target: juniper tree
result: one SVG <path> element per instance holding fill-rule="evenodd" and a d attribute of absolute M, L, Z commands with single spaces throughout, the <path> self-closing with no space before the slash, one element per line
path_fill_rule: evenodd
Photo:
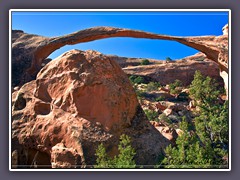
<path fill-rule="evenodd" d="M 164 159 L 162 162 L 162 166 L 163 164 L 165 168 L 207 168 L 211 166 L 211 159 L 208 154 L 206 150 L 200 144 L 200 142 L 196 134 L 191 129 L 191 125 L 187 122 L 185 116 L 180 124 L 180 129 L 184 132 L 177 138 L 176 142 L 176 146 L 175 147 L 169 146 L 165 149 L 165 154 L 166 154 Z"/>
<path fill-rule="evenodd" d="M 96 162 L 97 164 L 93 167 L 98 168 L 135 168 L 136 166 L 136 164 L 134 160 L 134 157 L 136 153 L 134 149 L 131 146 L 131 141 L 130 137 L 124 134 L 120 136 L 120 141 L 118 147 L 119 154 L 113 158 L 111 158 L 107 155 L 105 147 L 101 143 L 98 147 L 96 151 L 96 155 L 97 157 Z"/>
<path fill-rule="evenodd" d="M 177 138 L 176 147 L 170 146 L 166 148 L 166 156 L 162 163 L 166 165 L 165 167 L 170 168 L 174 167 L 193 168 L 197 167 L 200 168 L 223 168 L 227 167 L 228 145 L 228 100 L 222 105 L 218 99 L 220 94 L 216 81 L 209 77 L 205 77 L 199 72 L 201 71 L 196 71 L 194 78 L 190 86 L 190 96 L 196 101 L 199 108 L 198 115 L 193 119 L 191 131 L 190 130 L 188 124 L 183 120 L 181 123 L 180 129 L 183 130 L 183 134 Z M 191 136 L 189 132 L 193 132 Z"/>

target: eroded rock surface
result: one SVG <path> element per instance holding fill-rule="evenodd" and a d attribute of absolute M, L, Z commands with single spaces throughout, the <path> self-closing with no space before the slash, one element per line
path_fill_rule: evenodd
<path fill-rule="evenodd" d="M 162 84 L 160 85 L 166 85 L 172 83 L 177 79 L 181 81 L 185 87 L 186 86 L 189 85 L 192 81 L 194 77 L 195 71 L 198 70 L 205 76 L 209 76 L 212 78 L 216 79 L 219 84 L 223 85 L 224 83 L 219 73 L 219 66 L 214 62 L 203 58 L 201 61 L 197 60 L 193 60 L 198 58 L 196 57 L 189 57 L 190 60 L 187 59 L 169 63 L 163 64 L 155 64 L 139 66 L 134 66 L 123 68 L 124 72 L 129 75 L 136 75 L 151 79 L 151 81 L 156 81 L 160 83 Z"/>
<path fill-rule="evenodd" d="M 127 76 L 116 62 L 94 51 L 87 52 L 76 50 L 72 50 L 49 62 L 38 74 L 36 79 L 25 84 L 18 90 L 12 93 L 12 151 L 18 165 L 27 165 L 31 167 L 47 167 L 75 167 L 80 168 L 95 164 L 95 150 L 100 143 L 104 143 L 107 148 L 108 153 L 113 156 L 117 154 L 117 147 L 120 134 L 128 134 L 132 139 L 132 145 L 136 150 L 135 161 L 140 165 L 153 165 L 157 163 L 159 155 L 163 154 L 163 150 L 170 142 L 150 124 L 139 104 L 133 88 Z"/>
<path fill-rule="evenodd" d="M 174 146 L 176 144 L 176 140 L 178 136 L 178 135 L 175 129 L 167 126 L 165 124 L 156 122 L 157 121 L 150 121 L 153 126 L 166 138 L 171 141 Z"/>

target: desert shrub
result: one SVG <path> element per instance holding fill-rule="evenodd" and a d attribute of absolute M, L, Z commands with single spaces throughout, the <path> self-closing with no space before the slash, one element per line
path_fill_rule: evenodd
<path fill-rule="evenodd" d="M 176 79 L 173 83 L 169 84 L 170 93 L 172 94 L 176 94 L 180 93 L 180 89 L 179 91 L 178 87 L 182 86 L 182 82 L 180 80 Z"/>
<path fill-rule="evenodd" d="M 155 101 L 159 102 L 160 101 L 164 101 L 165 99 L 165 97 L 164 96 L 160 96 L 156 98 Z"/>
<path fill-rule="evenodd" d="M 130 80 L 132 84 L 142 84 L 146 83 L 145 79 L 143 77 L 134 75 L 132 75 L 129 77 L 129 81 Z"/>
<path fill-rule="evenodd" d="M 166 116 L 167 115 L 163 113 L 159 115 L 159 117 L 160 121 L 164 121 L 165 122 L 169 125 L 172 123 L 170 119 Z"/>
<path fill-rule="evenodd" d="M 98 147 L 95 154 L 97 157 L 96 162 L 97 164 L 93 167 L 98 168 L 135 168 L 136 166 L 136 164 L 134 160 L 134 157 L 136 153 L 134 149 L 134 148 L 131 147 L 131 141 L 130 137 L 124 134 L 120 136 L 120 141 L 118 147 L 119 154 L 113 158 L 111 158 L 107 155 L 105 147 L 101 143 Z"/>
<path fill-rule="evenodd" d="M 180 101 L 188 101 L 189 97 L 187 96 L 189 96 L 186 92 L 182 92 L 177 95 L 177 100 Z"/>
<path fill-rule="evenodd" d="M 157 112 L 153 110 L 145 109 L 144 111 L 149 121 L 155 121 L 159 122 L 158 117 L 158 112 Z"/>
<path fill-rule="evenodd" d="M 150 63 L 151 62 L 147 59 L 143 59 L 141 62 L 141 65 L 149 65 Z"/>
<path fill-rule="evenodd" d="M 135 89 L 136 94 L 139 100 L 140 99 L 141 99 L 147 96 L 147 93 L 143 90 Z"/>
<path fill-rule="evenodd" d="M 215 80 L 209 77 L 210 76 L 205 77 L 202 75 L 200 71 L 196 71 L 194 77 L 194 79 L 191 84 L 189 90 L 190 96 L 197 101 L 199 106 L 210 106 L 216 104 L 218 101 L 218 96 L 220 95 L 220 91 L 219 90 L 218 85 Z"/>
<path fill-rule="evenodd" d="M 110 160 L 108 156 L 107 155 L 106 150 L 103 144 L 101 143 L 98 147 L 95 154 L 97 156 L 95 168 L 108 168 L 109 166 Z"/>
<path fill-rule="evenodd" d="M 147 91 L 154 91 L 158 90 L 161 85 L 159 84 L 161 83 L 155 82 L 151 82 L 147 84 Z"/>

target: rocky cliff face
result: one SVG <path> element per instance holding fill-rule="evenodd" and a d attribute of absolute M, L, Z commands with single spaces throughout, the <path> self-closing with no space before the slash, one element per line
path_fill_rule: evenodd
<path fill-rule="evenodd" d="M 72 50 L 49 62 L 38 74 L 36 79 L 23 85 L 20 89 L 12 94 L 12 154 L 14 161 L 13 167 L 18 167 L 18 165 L 24 165 L 40 167 L 72 167 L 74 168 L 87 167 L 96 163 L 95 150 L 100 143 L 104 143 L 110 155 L 116 155 L 119 136 L 122 134 L 128 134 L 132 139 L 132 145 L 136 150 L 135 161 L 140 165 L 152 165 L 157 163 L 159 155 L 163 154 L 163 150 L 170 142 L 155 129 L 147 119 L 139 104 L 133 88 L 127 76 L 116 62 L 94 51 L 86 52 L 76 50 Z"/>
<path fill-rule="evenodd" d="M 141 65 L 142 60 L 146 59 L 144 58 L 136 58 L 126 57 L 122 57 L 114 55 L 105 55 L 107 56 L 111 59 L 117 62 L 120 66 L 120 67 L 125 68 L 131 66 L 137 66 Z M 164 62 L 164 61 L 153 59 L 149 59 L 148 57 L 148 59 L 151 65 L 152 64 L 163 64 Z"/>
<path fill-rule="evenodd" d="M 196 49 L 204 53 L 208 58 L 217 63 L 222 71 L 228 72 L 228 35 L 216 36 L 208 36 L 186 37 L 179 37 L 155 34 L 141 31 L 127 29 L 107 27 L 97 27 L 83 30 L 68 35 L 52 38 L 48 38 L 40 36 L 27 34 L 21 31 L 12 31 L 12 60 L 13 76 L 12 85 L 15 86 L 21 85 L 34 79 L 41 68 L 41 64 L 51 53 L 57 49 L 61 48 L 62 46 L 74 44 L 96 40 L 101 39 L 115 37 L 124 37 L 143 38 L 154 39 L 169 40 L 176 41 Z"/>
<path fill-rule="evenodd" d="M 206 58 L 203 53 L 198 53 L 198 54 L 184 58 L 184 60 L 173 61 L 168 63 L 161 63 L 148 65 L 134 66 L 127 67 L 123 68 L 124 72 L 129 75 L 136 75 L 141 76 L 152 81 L 156 81 L 160 83 L 162 85 L 166 85 L 172 83 L 177 79 L 179 79 L 183 84 L 185 86 L 189 85 L 192 81 L 194 77 L 195 71 L 198 70 L 205 76 L 209 76 L 217 80 L 217 81 L 220 85 L 224 85 L 223 79 L 221 77 L 219 73 L 219 68 L 218 64 Z"/>

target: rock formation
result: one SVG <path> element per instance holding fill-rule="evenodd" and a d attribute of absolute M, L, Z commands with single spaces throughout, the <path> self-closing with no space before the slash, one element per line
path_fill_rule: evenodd
<path fill-rule="evenodd" d="M 141 61 L 146 58 L 136 58 L 126 57 L 122 57 L 114 55 L 107 55 L 110 59 L 114 60 L 121 66 L 119 67 L 125 68 L 129 66 L 137 66 L 141 65 Z M 148 59 L 151 65 L 152 64 L 162 64 L 165 62 L 161 60 L 151 59 L 148 58 Z"/>
<path fill-rule="evenodd" d="M 155 64 L 140 66 L 135 66 L 123 68 L 124 72 L 129 75 L 136 75 L 144 77 L 151 80 L 152 81 L 156 81 L 160 83 L 162 85 L 166 85 L 172 83 L 177 79 L 179 79 L 183 84 L 185 86 L 189 85 L 192 81 L 194 77 L 195 71 L 198 70 L 205 76 L 209 76 L 215 79 L 216 79 L 219 84 L 223 85 L 223 81 L 219 74 L 219 68 L 217 64 L 215 62 L 207 60 L 202 61 L 184 60 L 180 60 L 172 63 L 162 64 Z"/>
<path fill-rule="evenodd" d="M 132 140 L 132 145 L 135 149 L 137 153 L 135 157 L 137 164 L 142 165 L 152 165 L 156 164 L 158 160 L 158 156 L 162 154 L 164 149 L 170 142 L 150 124 L 139 104 L 133 88 L 127 76 L 116 62 L 94 51 L 87 51 L 73 50 L 67 52 L 53 60 L 43 67 L 37 75 L 36 79 L 25 84 L 18 90 L 12 93 L 12 154 L 14 161 L 14 167 L 20 167 L 25 164 L 28 167 L 78 168 L 88 167 L 94 164 L 96 159 L 95 154 L 95 150 L 100 143 L 104 143 L 110 155 L 116 155 L 119 138 L 120 134 L 126 134 L 130 136 Z"/>
<path fill-rule="evenodd" d="M 173 143 L 174 146 L 176 144 L 176 140 L 178 136 L 178 135 L 175 129 L 169 127 L 161 123 L 155 122 L 156 121 L 151 121 L 151 123 L 162 135 Z"/>
<path fill-rule="evenodd" d="M 202 52 L 210 59 L 218 64 L 220 68 L 221 72 L 224 71 L 228 74 L 228 35 L 216 36 L 207 36 L 185 37 L 181 37 L 162 35 L 156 34 L 140 31 L 120 28 L 106 27 L 96 27 L 92 28 L 83 30 L 67 35 L 58 37 L 49 38 L 35 35 L 27 34 L 21 31 L 17 30 L 12 30 L 12 68 L 13 72 L 12 79 L 12 83 L 13 87 L 23 84 L 32 80 L 36 78 L 37 73 L 40 71 L 42 62 L 54 51 L 66 45 L 70 45 L 102 39 L 106 38 L 117 37 L 123 37 L 144 38 L 151 39 L 170 40 L 179 42 L 188 46 L 196 49 Z"/>

